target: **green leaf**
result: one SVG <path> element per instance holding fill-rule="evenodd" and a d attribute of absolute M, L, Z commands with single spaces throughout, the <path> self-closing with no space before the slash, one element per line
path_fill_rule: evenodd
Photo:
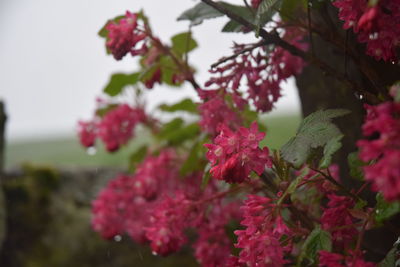
<path fill-rule="evenodd" d="M 362 169 L 362 167 L 366 165 L 366 163 L 365 163 L 359 159 L 358 152 L 353 152 L 348 155 L 348 163 L 350 170 L 350 176 L 358 180 L 364 181 L 364 175 Z"/>
<path fill-rule="evenodd" d="M 260 29 L 266 22 L 270 20 L 272 16 L 275 12 L 272 8 L 274 6 L 279 2 L 281 2 L 281 0 L 263 0 L 258 7 L 255 18 L 256 31 L 256 35 L 258 35 Z"/>
<path fill-rule="evenodd" d="M 225 15 L 221 13 L 212 7 L 202 2 L 200 2 L 192 8 L 187 10 L 180 15 L 177 19 L 178 21 L 181 20 L 188 20 L 191 22 L 190 25 L 193 26 L 201 24 L 204 20 L 223 16 Z"/>
<path fill-rule="evenodd" d="M 162 104 L 159 108 L 163 111 L 168 112 L 185 111 L 191 113 L 197 114 L 198 112 L 197 104 L 192 101 L 193 100 L 186 98 L 188 99 L 184 99 L 181 101 L 172 105 Z"/>
<path fill-rule="evenodd" d="M 176 76 L 179 72 L 179 71 L 175 63 L 170 56 L 162 56 L 159 61 L 159 65 L 157 65 L 161 68 L 161 72 L 162 78 L 161 76 L 162 82 L 163 82 L 171 86 L 178 86 L 182 84 L 183 83 L 176 83 L 173 78 L 175 74 Z"/>
<path fill-rule="evenodd" d="M 184 126 L 184 122 L 181 118 L 177 118 L 169 122 L 164 125 L 157 136 L 159 139 L 164 140 L 169 144 L 175 146 L 180 144 L 187 140 L 195 137 L 199 134 L 200 130 L 198 123 L 192 123 Z"/>
<path fill-rule="evenodd" d="M 183 176 L 187 174 L 191 173 L 195 171 L 203 170 L 206 162 L 203 159 L 204 153 L 205 155 L 205 150 L 202 142 L 196 142 L 192 147 L 186 160 L 183 164 L 180 170 L 180 174 Z"/>
<path fill-rule="evenodd" d="M 172 47 L 171 48 L 176 54 L 180 55 L 180 56 L 189 52 L 196 48 L 198 46 L 197 43 L 192 37 L 190 32 L 186 32 L 175 35 L 171 39 L 172 43 Z"/>
<path fill-rule="evenodd" d="M 391 202 L 386 202 L 383 197 L 381 193 L 378 193 L 376 196 L 377 203 L 376 205 L 375 216 L 375 220 L 380 223 L 388 219 L 394 215 L 400 212 L 400 203 L 399 201 Z"/>
<path fill-rule="evenodd" d="M 195 137 L 199 135 L 200 131 L 200 128 L 197 122 L 195 123 L 189 124 L 173 132 L 169 135 L 166 138 L 169 144 L 175 146 L 180 144 L 187 140 L 188 140 Z"/>
<path fill-rule="evenodd" d="M 226 23 L 222 29 L 222 32 L 242 32 L 243 28 L 243 25 L 235 21 L 231 20 L 230 21 Z"/>
<path fill-rule="evenodd" d="M 309 235 L 303 244 L 299 258 L 298 265 L 299 266 L 304 259 L 308 259 L 311 263 L 312 264 L 317 262 L 317 260 L 318 252 L 322 250 L 331 252 L 332 248 L 332 244 L 331 237 L 330 233 L 325 231 L 320 228 L 320 226 L 317 226 Z"/>
<path fill-rule="evenodd" d="M 110 80 L 103 90 L 103 92 L 109 95 L 110 96 L 115 96 L 121 93 L 124 88 L 125 87 L 129 85 L 134 85 L 138 82 L 140 74 L 140 73 L 125 74 L 123 73 L 116 73 L 111 76 Z"/>
<path fill-rule="evenodd" d="M 341 134 L 340 134 L 327 142 L 324 148 L 323 155 L 323 156 L 320 161 L 319 167 L 320 169 L 324 169 L 329 167 L 332 161 L 332 157 L 334 153 L 340 149 L 342 147 L 341 140 L 344 136 Z"/>
<path fill-rule="evenodd" d="M 400 238 L 398 238 L 396 242 L 394 244 L 392 249 L 388 252 L 386 256 L 378 265 L 378 267 L 396 267 L 400 266 L 400 260 L 398 255 L 400 254 Z"/>
<path fill-rule="evenodd" d="M 184 121 L 183 120 L 179 118 L 176 118 L 171 121 L 163 125 L 163 126 L 157 136 L 162 139 L 164 139 L 174 131 L 181 128 L 184 123 Z"/>
<path fill-rule="evenodd" d="M 131 154 L 129 160 L 130 171 L 134 171 L 138 163 L 140 163 L 145 157 L 147 153 L 147 145 L 142 145 L 144 146 L 139 147 L 136 151 Z"/>
<path fill-rule="evenodd" d="M 225 7 L 227 9 L 233 13 L 245 19 L 250 22 L 253 22 L 255 18 L 253 12 L 250 10 L 245 6 L 234 5 L 224 2 L 219 2 L 221 6 Z M 244 26 L 240 24 L 235 21 L 231 20 L 223 27 L 222 32 L 242 32 Z M 248 29 L 251 30 L 253 29 Z"/>
<path fill-rule="evenodd" d="M 204 169 L 201 187 L 203 189 L 207 186 L 211 178 L 210 169 L 211 169 L 211 165 L 208 163 L 205 167 Z"/>
<path fill-rule="evenodd" d="M 332 139 L 338 138 L 342 135 L 338 127 L 331 122 L 332 119 L 338 117 L 348 114 L 349 111 L 341 109 L 329 109 L 315 112 L 306 117 L 302 122 L 297 131 L 296 136 L 290 139 L 281 149 L 281 153 L 284 159 L 298 168 L 299 167 L 306 162 L 311 155 L 314 149 L 321 147 L 325 147 Z M 326 156 L 338 145 L 334 143 L 329 145 L 332 147 L 326 150 Z"/>
<path fill-rule="evenodd" d="M 117 106 L 118 108 L 118 104 L 109 104 L 104 107 L 98 108 L 95 113 L 97 115 L 95 116 L 103 117 L 110 111 L 116 108 Z"/>
<path fill-rule="evenodd" d="M 282 3 L 279 14 L 284 21 L 289 21 L 294 18 L 296 18 L 296 10 L 300 8 L 304 10 L 307 6 L 307 1 L 309 0 L 283 0 Z"/>

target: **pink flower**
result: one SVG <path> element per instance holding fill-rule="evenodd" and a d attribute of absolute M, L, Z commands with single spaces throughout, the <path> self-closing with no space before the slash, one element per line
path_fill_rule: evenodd
<path fill-rule="evenodd" d="M 365 122 L 362 129 L 365 136 L 369 136 L 379 134 L 377 138 L 360 140 L 356 143 L 360 150 L 359 156 L 361 160 L 366 162 L 373 161 L 373 163 L 363 168 L 365 175 L 365 179 L 372 182 L 372 188 L 373 190 L 382 192 L 386 200 L 390 201 L 399 200 L 400 198 L 400 121 L 399 117 L 400 113 L 400 103 L 387 102 L 376 106 L 366 106 L 367 114 Z"/>
<path fill-rule="evenodd" d="M 143 31 L 138 29 L 138 14 L 127 11 L 125 16 L 117 22 L 111 22 L 105 27 L 108 32 L 108 40 L 106 44 L 107 47 L 111 52 L 116 60 L 122 59 L 127 53 L 132 52 L 132 54 L 138 54 L 134 47 L 141 41 L 144 40 L 147 36 Z M 143 47 L 138 50 L 144 51 L 147 50 Z"/>
<path fill-rule="evenodd" d="M 231 95 L 235 105 L 238 109 L 242 109 L 246 102 L 253 104 L 259 112 L 271 111 L 275 102 L 281 97 L 281 89 L 280 84 L 291 76 L 299 74 L 303 68 L 304 64 L 301 58 L 294 56 L 285 50 L 277 47 L 268 54 L 263 46 L 250 52 L 242 52 L 240 56 L 232 60 L 227 61 L 225 64 L 209 71 L 216 75 L 206 82 L 205 87 L 213 86 L 217 89 Z M 307 45 L 302 43 L 303 33 L 292 27 L 287 27 L 282 38 L 297 47 L 303 50 L 307 50 Z M 241 45 L 235 44 L 233 51 L 238 52 L 242 51 L 250 45 Z M 247 84 L 244 87 L 242 91 L 243 84 Z M 245 100 L 243 95 L 247 95 Z"/>
<path fill-rule="evenodd" d="M 328 197 L 329 198 L 328 207 L 324 209 L 321 219 L 322 228 L 327 231 L 331 232 L 333 241 L 339 246 L 343 247 L 347 247 L 356 236 L 358 232 L 356 228 L 353 224 L 355 223 L 355 218 L 351 215 L 350 211 L 354 206 L 354 201 L 348 197 L 342 196 L 338 196 L 334 194 L 329 194 Z"/>
<path fill-rule="evenodd" d="M 204 103 L 200 104 L 199 109 L 201 118 L 199 122 L 202 129 L 206 132 L 214 136 L 218 133 L 218 129 L 221 125 L 225 123 L 232 129 L 237 129 L 242 121 L 237 113 L 232 109 L 228 106 L 223 97 L 218 92 L 212 91 L 206 91 L 201 94 Z M 200 89 L 198 90 L 205 91 Z"/>
<path fill-rule="evenodd" d="M 258 7 L 260 4 L 262 0 L 251 0 L 251 6 L 254 8 L 258 8 Z"/>
<path fill-rule="evenodd" d="M 378 60 L 382 59 L 385 61 L 397 61 L 398 57 L 395 51 L 399 48 L 400 40 L 399 38 L 400 34 L 400 0 L 379 0 L 376 5 L 372 7 L 369 6 L 368 1 L 362 0 L 336 0 L 333 4 L 339 8 L 339 18 L 345 21 L 343 28 L 348 29 L 353 28 L 354 32 L 358 34 L 358 41 L 362 43 L 367 43 L 366 53 Z"/>
<path fill-rule="evenodd" d="M 183 230 L 188 227 L 189 220 L 188 216 L 190 211 L 191 204 L 182 193 L 179 193 L 175 198 L 165 197 L 155 209 L 150 219 L 151 225 L 145 228 L 146 232 L 146 236 L 151 243 L 150 245 L 154 254 L 165 256 L 177 251 L 186 243 L 187 240 Z"/>
<path fill-rule="evenodd" d="M 135 109 L 126 104 L 122 104 L 107 113 L 97 125 L 98 129 L 98 137 L 103 141 L 106 146 L 106 149 L 111 152 L 117 150 L 120 146 L 125 144 L 133 137 L 134 131 L 135 126 L 140 122 L 144 121 L 145 119 L 144 111 L 139 108 Z"/>
<path fill-rule="evenodd" d="M 244 219 L 240 223 L 246 228 L 243 230 L 238 230 L 234 232 L 238 237 L 235 247 L 241 248 L 239 255 L 238 262 L 247 266 L 254 267 L 274 267 L 283 266 L 287 261 L 283 259 L 284 253 L 287 248 L 283 248 L 279 241 L 283 234 L 290 235 L 290 230 L 286 227 L 282 227 L 283 221 L 275 216 L 272 211 L 274 206 L 269 198 L 255 195 L 248 195 L 248 199 L 244 203 L 242 207 L 243 217 Z M 274 230 L 275 226 L 277 226 L 277 222 L 281 231 Z"/>
<path fill-rule="evenodd" d="M 258 147 L 259 143 L 266 134 L 258 132 L 257 123 L 254 122 L 249 130 L 241 126 L 238 132 L 233 132 L 227 126 L 222 126 L 220 133 L 214 140 L 214 144 L 204 144 L 209 149 L 206 156 L 212 165 L 210 172 L 214 178 L 224 180 L 229 183 L 240 183 L 247 179 L 251 171 L 255 171 L 259 176 L 264 171 L 265 167 L 271 167 L 271 160 L 269 156 L 268 148 L 261 149 Z"/>
<path fill-rule="evenodd" d="M 78 124 L 78 134 L 80 141 L 81 144 L 86 147 L 90 147 L 94 146 L 96 137 L 96 126 L 94 122 L 88 121 L 90 122 L 79 121 Z"/>

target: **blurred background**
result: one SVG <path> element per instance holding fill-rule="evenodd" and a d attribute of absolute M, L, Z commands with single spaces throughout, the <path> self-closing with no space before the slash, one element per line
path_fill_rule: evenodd
<path fill-rule="evenodd" d="M 171 35 L 188 30 L 188 22 L 175 20 L 183 11 L 195 5 L 199 1 L 187 0 L 120 0 L 116 1 L 102 0 L 0 0 L 0 100 L 4 101 L 8 117 L 6 131 L 5 167 L 12 177 L 5 179 L 3 209 L 0 218 L 7 218 L 0 228 L 4 230 L 0 237 L 4 241 L 0 261 L 0 266 L 97 266 L 126 266 L 134 260 L 141 262 L 130 266 L 169 266 L 165 262 L 161 265 L 149 252 L 136 246 L 124 238 L 118 242 L 103 242 L 90 228 L 90 202 L 99 190 L 126 162 L 130 149 L 136 145 L 135 140 L 127 147 L 112 155 L 107 154 L 100 148 L 95 155 L 89 155 L 78 143 L 75 133 L 77 121 L 81 119 L 91 119 L 95 105 L 95 98 L 99 96 L 110 75 L 115 72 L 129 72 L 135 70 L 136 61 L 128 56 L 118 62 L 105 53 L 104 41 L 96 34 L 107 20 L 123 13 L 127 10 L 136 11 L 143 9 L 148 16 L 155 33 L 164 41 L 168 41 Z M 196 77 L 202 85 L 208 78 L 208 67 L 223 56 L 230 55 L 233 42 L 246 43 L 256 40 L 252 34 L 221 34 L 220 30 L 228 19 L 220 18 L 202 24 L 193 29 L 193 36 L 200 46 L 192 53 L 190 60 L 197 69 Z M 267 127 L 267 144 L 276 149 L 293 135 L 299 122 L 300 114 L 299 100 L 293 80 L 284 85 L 283 96 L 272 113 L 265 116 L 265 123 Z M 182 90 L 170 89 L 163 85 L 155 88 L 147 94 L 149 112 L 161 103 L 174 103 L 184 97 L 197 98 L 190 86 Z M 171 262 L 172 266 L 189 266 L 194 260 L 182 255 L 182 265 Z M 242 4 L 241 0 L 232 0 L 231 3 Z M 151 264 L 142 259 L 150 259 Z M 135 252 L 129 254 L 133 247 Z"/>

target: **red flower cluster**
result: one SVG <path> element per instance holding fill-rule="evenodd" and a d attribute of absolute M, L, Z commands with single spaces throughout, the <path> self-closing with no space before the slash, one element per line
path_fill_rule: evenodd
<path fill-rule="evenodd" d="M 357 235 L 358 231 L 354 225 L 356 219 L 351 215 L 350 211 L 354 206 L 354 202 L 351 198 L 343 196 L 338 196 L 334 194 L 329 194 L 328 197 L 329 201 L 326 208 L 324 210 L 321 219 L 322 228 L 327 231 L 331 232 L 334 243 L 337 247 L 345 248 L 350 245 L 353 240 Z"/>
<path fill-rule="evenodd" d="M 126 233 L 135 241 L 141 243 L 149 243 L 154 253 L 164 256 L 177 251 L 188 242 L 184 231 L 189 228 L 198 228 L 198 240 L 194 244 L 196 258 L 205 266 L 219 266 L 229 257 L 231 248 L 230 241 L 225 232 L 226 225 L 233 218 L 238 218 L 237 201 L 222 205 L 217 189 L 212 181 L 206 189 L 201 190 L 200 186 L 202 174 L 196 174 L 190 175 L 183 180 L 179 177 L 179 167 L 181 162 L 172 150 L 165 150 L 156 157 L 148 156 L 138 168 L 134 176 L 121 175 L 109 182 L 106 188 L 102 190 L 97 198 L 93 203 L 93 216 L 92 223 L 94 230 L 98 231 L 103 237 L 108 239 Z M 209 246 L 213 246 L 213 250 L 209 252 Z"/>
<path fill-rule="evenodd" d="M 210 171 L 213 177 L 217 179 L 224 180 L 229 183 L 240 183 L 247 179 L 251 171 L 255 171 L 259 176 L 264 171 L 265 167 L 271 167 L 272 164 L 267 146 L 260 150 L 259 143 L 264 137 L 266 134 L 258 131 L 258 127 L 256 122 L 253 122 L 250 129 L 242 127 L 236 132 L 231 131 L 229 128 L 223 125 L 221 128 L 220 134 L 215 138 L 213 144 L 204 144 L 209 150 L 206 155 L 207 158 L 213 166 Z"/>
<path fill-rule="evenodd" d="M 373 136 L 378 133 L 378 137 L 370 140 L 361 140 L 356 143 L 360 150 L 359 156 L 361 160 L 368 162 L 373 161 L 373 163 L 364 167 L 365 179 L 372 182 L 374 190 L 382 192 L 386 200 L 391 201 L 400 200 L 400 103 L 388 102 L 375 106 L 370 106 L 366 105 L 367 113 L 366 119 L 362 129 L 365 136 Z"/>
<path fill-rule="evenodd" d="M 379 0 L 375 6 L 370 6 L 368 0 L 336 0 L 333 4 L 339 8 L 339 18 L 345 22 L 343 27 L 346 29 L 352 28 L 358 35 L 358 42 L 367 43 L 367 54 L 378 60 L 382 59 L 386 61 L 398 61 L 398 56 L 395 51 L 400 48 L 400 27 L 397 26 L 400 24 L 400 0 Z"/>
<path fill-rule="evenodd" d="M 241 248 L 237 262 L 246 266 L 253 267 L 278 267 L 282 266 L 287 262 L 284 259 L 284 252 L 291 249 L 288 247 L 282 247 L 279 240 L 284 235 L 290 236 L 291 232 L 284 223 L 280 215 L 276 215 L 273 211 L 275 206 L 269 198 L 255 195 L 248 195 L 248 198 L 241 208 L 243 213 L 243 219 L 240 223 L 246 228 L 243 230 L 238 230 L 234 232 L 238 237 L 235 247 Z"/>
<path fill-rule="evenodd" d="M 273 104 L 278 100 L 281 95 L 281 89 L 280 84 L 292 75 L 296 75 L 300 73 L 304 65 L 303 60 L 280 48 L 276 47 L 272 52 L 267 52 L 265 48 L 252 49 L 256 52 L 243 52 L 248 46 L 235 44 L 234 49 L 234 53 L 242 53 L 233 60 L 228 61 L 224 66 L 210 70 L 211 73 L 219 75 L 210 79 L 205 85 L 207 87 L 214 85 L 220 90 L 232 94 L 234 101 L 238 108 L 241 108 L 244 102 L 241 96 L 241 83 L 246 82 L 245 92 L 246 99 L 252 103 L 258 111 L 264 112 L 269 111 L 273 108 Z M 284 35 L 283 39 L 303 50 L 307 50 L 307 45 L 301 42 L 303 38 L 303 34 L 298 29 L 288 27 Z"/>
<path fill-rule="evenodd" d="M 178 170 L 175 163 L 176 157 L 174 151 L 166 150 L 156 157 L 148 156 L 138 168 L 137 173 L 133 176 L 121 175 L 110 181 L 106 187 L 101 191 L 96 200 L 93 201 L 92 208 L 93 217 L 92 222 L 93 228 L 100 233 L 103 237 L 108 239 L 127 232 L 131 238 L 142 243 L 147 240 L 145 234 L 144 227 L 149 225 L 151 211 L 157 203 L 160 198 L 161 190 L 164 192 L 169 192 L 173 190 L 173 186 L 178 178 Z"/>
<path fill-rule="evenodd" d="M 92 121 L 86 122 L 80 121 L 78 124 L 78 134 L 82 145 L 86 147 L 93 147 L 96 138 L 100 138 L 105 145 L 107 150 L 111 152 L 118 150 L 120 146 L 126 144 L 133 136 L 135 127 L 138 123 L 146 121 L 146 116 L 142 108 L 133 108 L 126 104 L 121 104 L 109 111 L 102 117 L 96 116 Z"/>
<path fill-rule="evenodd" d="M 139 48 L 135 48 L 142 41 L 144 41 L 147 36 L 145 30 L 139 28 L 138 19 L 138 14 L 127 11 L 125 16 L 116 22 L 111 22 L 106 25 L 105 29 L 108 31 L 106 47 L 110 50 L 116 60 L 121 60 L 126 54 L 130 52 L 133 56 L 147 52 L 147 47 L 146 42 L 142 42 L 141 47 Z"/>
<path fill-rule="evenodd" d="M 219 129 L 222 124 L 226 124 L 232 129 L 237 129 L 241 124 L 241 120 L 236 112 L 228 106 L 220 92 L 213 90 L 204 90 L 198 89 L 201 91 L 199 93 L 204 103 L 200 104 L 198 110 L 199 108 L 201 118 L 199 122 L 202 129 L 213 136 L 217 135 Z"/>

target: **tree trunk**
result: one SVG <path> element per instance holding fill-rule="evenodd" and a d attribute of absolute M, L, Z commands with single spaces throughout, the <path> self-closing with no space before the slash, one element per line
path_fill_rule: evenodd
<path fill-rule="evenodd" d="M 313 34 L 310 48 L 315 57 L 322 59 L 336 70 L 346 74 L 350 79 L 360 85 L 367 91 L 372 93 L 382 99 L 388 98 L 387 87 L 400 78 L 400 70 L 399 66 L 376 61 L 366 56 L 364 46 L 359 44 L 351 30 L 345 31 L 341 30 L 342 23 L 338 20 L 337 9 L 330 4 L 324 4 L 318 10 L 312 9 L 312 24 L 321 28 L 327 25 L 323 35 Z M 354 93 L 350 88 L 346 88 L 344 84 L 310 64 L 296 80 L 302 107 L 303 117 L 319 109 L 336 108 L 342 108 L 350 110 L 350 114 L 336 120 L 335 122 L 341 130 L 344 135 L 342 148 L 335 154 L 334 161 L 339 165 L 341 181 L 347 188 L 358 189 L 362 182 L 352 179 L 349 175 L 349 169 L 347 161 L 347 154 L 357 150 L 356 141 L 362 138 L 361 129 L 365 112 L 363 106 L 366 100 L 360 95 Z M 384 257 L 397 238 L 396 233 L 389 227 L 367 232 L 362 246 L 368 251 L 366 258 L 377 261 Z M 369 190 L 365 190 L 363 197 L 374 203 L 374 197 Z M 328 39 L 333 40 L 339 45 L 332 44 Z M 397 230 L 399 225 L 397 222 Z"/>

